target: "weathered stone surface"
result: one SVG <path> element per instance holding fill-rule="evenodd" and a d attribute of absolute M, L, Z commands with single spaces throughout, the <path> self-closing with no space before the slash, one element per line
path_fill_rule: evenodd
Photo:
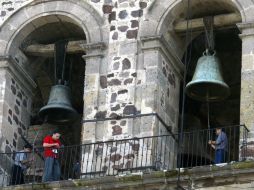
<path fill-rule="evenodd" d="M 21 135 L 22 135 L 22 130 L 19 126 L 18 128 L 18 134 Z"/>
<path fill-rule="evenodd" d="M 121 10 L 123 11 L 120 11 L 118 16 L 119 16 L 120 19 L 125 19 L 128 15 L 128 14 L 126 10 Z"/>
<path fill-rule="evenodd" d="M 104 0 L 105 5 L 106 4 L 108 4 L 112 3 L 112 0 Z"/>
<path fill-rule="evenodd" d="M 27 100 L 25 98 L 23 101 L 23 105 L 26 109 L 27 107 Z"/>
<path fill-rule="evenodd" d="M 135 106 L 131 105 L 128 105 L 124 108 L 123 113 L 125 115 L 129 115 L 136 114 L 137 110 Z"/>
<path fill-rule="evenodd" d="M 113 65 L 113 68 L 114 70 L 118 70 L 120 65 L 120 63 L 119 62 L 115 62 Z"/>
<path fill-rule="evenodd" d="M 103 5 L 102 9 L 104 14 L 108 14 L 112 12 L 113 6 L 109 5 Z"/>
<path fill-rule="evenodd" d="M 106 76 L 109 78 L 114 77 L 114 73 L 111 73 Z"/>
<path fill-rule="evenodd" d="M 119 26 L 118 29 L 119 31 L 123 32 L 127 31 L 128 27 L 129 26 Z"/>
<path fill-rule="evenodd" d="M 12 120 L 10 116 L 8 116 L 8 121 L 12 126 Z"/>
<path fill-rule="evenodd" d="M 115 61 L 120 59 L 122 57 L 114 57 L 113 60 Z"/>
<path fill-rule="evenodd" d="M 128 30 L 126 36 L 128 39 L 133 39 L 137 38 L 138 30 Z"/>
<path fill-rule="evenodd" d="M 117 94 L 116 93 L 112 93 L 111 96 L 110 104 L 111 103 L 112 103 L 116 102 Z"/>
<path fill-rule="evenodd" d="M 122 70 L 126 70 L 131 68 L 131 63 L 129 59 L 127 58 L 125 58 L 122 62 Z"/>
<path fill-rule="evenodd" d="M 120 109 L 120 105 L 119 104 L 115 105 L 117 106 L 111 107 L 111 111 L 116 111 Z"/>
<path fill-rule="evenodd" d="M 134 28 L 139 27 L 139 21 L 137 20 L 131 20 L 131 28 Z"/>
<path fill-rule="evenodd" d="M 110 31 L 112 31 L 116 29 L 117 28 L 113 25 L 111 26 L 110 27 Z"/>
<path fill-rule="evenodd" d="M 114 135 L 118 135 L 122 134 L 122 128 L 118 125 L 116 125 L 112 127 L 113 131 L 112 132 L 113 137 Z"/>
<path fill-rule="evenodd" d="M 125 89 L 123 90 L 118 91 L 118 94 L 123 94 L 128 93 L 128 90 Z"/>
<path fill-rule="evenodd" d="M 107 87 L 107 77 L 105 76 L 100 76 L 100 85 L 102 89 L 108 88 Z"/>
<path fill-rule="evenodd" d="M 11 86 L 11 90 L 14 95 L 16 95 L 16 89 L 12 84 Z"/>
<path fill-rule="evenodd" d="M 17 125 L 19 124 L 19 120 L 17 116 L 14 114 L 13 115 L 13 119 Z"/>
<path fill-rule="evenodd" d="M 139 2 L 139 5 L 141 9 L 143 9 L 147 7 L 147 2 Z"/>
<path fill-rule="evenodd" d="M 107 111 L 100 111 L 96 113 L 95 118 L 98 119 L 104 119 L 106 117 Z"/>
<path fill-rule="evenodd" d="M 16 104 L 19 106 L 20 106 L 20 102 L 17 98 L 16 100 Z"/>
<path fill-rule="evenodd" d="M 21 93 L 21 92 L 18 92 L 17 96 L 21 101 L 23 97 Z"/>
<path fill-rule="evenodd" d="M 133 11 L 131 12 L 131 16 L 135 17 L 139 17 L 143 16 L 143 10 L 139 9 L 141 10 Z"/>
<path fill-rule="evenodd" d="M 0 13 L 0 17 L 4 17 L 6 15 L 6 11 L 1 11 Z"/>
<path fill-rule="evenodd" d="M 15 148 L 17 144 L 15 140 L 13 138 L 13 145 Z"/>
<path fill-rule="evenodd" d="M 117 122 L 113 120 L 109 123 L 112 124 L 113 124 L 113 125 L 117 123 Z"/>
<path fill-rule="evenodd" d="M 7 153 L 11 153 L 12 151 L 10 147 L 8 146 L 5 147 L 5 152 Z"/>
<path fill-rule="evenodd" d="M 121 126 L 125 126 L 127 122 L 125 121 L 127 120 L 122 120 L 120 123 Z"/>
<path fill-rule="evenodd" d="M 19 107 L 18 109 L 17 105 L 15 105 L 14 108 L 16 114 L 19 115 L 20 114 Z"/>
<path fill-rule="evenodd" d="M 121 85 L 121 81 L 118 79 L 113 79 L 107 83 L 109 84 L 107 85 L 112 86 L 116 86 Z"/>
<path fill-rule="evenodd" d="M 129 78 L 129 79 L 124 80 L 124 85 L 131 84 L 133 82 L 133 78 Z"/>
<path fill-rule="evenodd" d="M 128 0 L 118 0 L 119 3 L 128 2 Z"/>
<path fill-rule="evenodd" d="M 9 108 L 8 112 L 12 117 L 12 110 L 10 109 Z"/>
<path fill-rule="evenodd" d="M 108 20 L 110 24 L 111 22 L 112 21 L 116 19 L 116 13 L 117 12 L 113 11 L 109 14 Z"/>
<path fill-rule="evenodd" d="M 137 77 L 137 73 L 132 73 L 131 76 L 136 77 Z"/>
<path fill-rule="evenodd" d="M 112 34 L 112 39 L 115 40 L 119 39 L 118 38 L 118 32 L 114 32 L 113 36 Z"/>
<path fill-rule="evenodd" d="M 125 78 L 129 77 L 129 74 L 131 73 L 124 71 L 126 72 L 122 72 L 118 75 L 121 77 Z"/>
<path fill-rule="evenodd" d="M 119 119 L 121 118 L 121 116 L 115 113 L 111 113 L 109 116 L 110 118 Z"/>

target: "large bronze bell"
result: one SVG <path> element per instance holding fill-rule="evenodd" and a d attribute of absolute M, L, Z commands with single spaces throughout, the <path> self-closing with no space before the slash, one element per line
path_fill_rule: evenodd
<path fill-rule="evenodd" d="M 224 99 L 229 96 L 230 92 L 228 85 L 223 80 L 221 68 L 219 60 L 216 55 L 216 54 L 215 50 L 212 54 L 207 51 L 203 52 L 203 56 L 199 58 L 192 80 L 186 85 L 186 93 L 192 98 L 199 101 L 206 101 L 211 102 L 216 101 L 220 101 Z"/>
<path fill-rule="evenodd" d="M 39 116 L 42 118 L 45 118 L 48 123 L 56 124 L 60 124 L 59 125 L 68 123 L 76 119 L 77 115 L 77 113 L 75 109 L 73 109 L 71 104 L 70 97 L 70 89 L 67 85 L 57 84 L 59 85 L 52 86 L 51 89 L 49 99 L 47 105 L 41 108 L 39 112 Z"/>

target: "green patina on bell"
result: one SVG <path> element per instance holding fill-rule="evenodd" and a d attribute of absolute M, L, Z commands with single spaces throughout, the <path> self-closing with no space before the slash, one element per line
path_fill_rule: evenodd
<path fill-rule="evenodd" d="M 49 99 L 47 105 L 41 108 L 39 112 L 39 116 L 42 118 L 46 118 L 47 122 L 54 124 L 59 124 L 59 125 L 68 123 L 72 122 L 77 118 L 77 114 L 76 110 L 72 107 L 70 99 L 70 89 L 68 86 L 59 84 L 58 85 L 52 86 L 50 93 Z"/>
<path fill-rule="evenodd" d="M 219 60 L 216 55 L 215 50 L 213 54 L 211 54 L 207 51 L 205 52 L 204 52 L 202 57 L 199 58 L 192 80 L 186 85 L 186 92 L 188 96 L 196 100 L 201 101 L 206 101 L 211 102 L 216 101 L 220 101 L 228 97 L 230 93 L 230 90 L 228 86 L 224 81 L 223 78 L 220 64 Z"/>

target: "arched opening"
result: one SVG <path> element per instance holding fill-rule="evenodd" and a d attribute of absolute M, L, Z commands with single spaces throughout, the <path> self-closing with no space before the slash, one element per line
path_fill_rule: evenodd
<path fill-rule="evenodd" d="M 182 2 L 178 4 L 172 9 L 167 17 L 171 16 L 168 25 L 168 32 L 164 34 L 169 42 L 173 43 L 176 51 L 178 55 L 183 57 L 182 62 L 185 62 L 184 55 L 188 52 L 187 63 L 189 67 L 187 71 L 186 84 L 191 81 L 198 60 L 202 55 L 206 48 L 206 38 L 203 23 L 203 17 L 214 16 L 214 33 L 215 49 L 220 61 L 224 80 L 229 86 L 231 94 L 227 99 L 219 102 L 209 103 L 209 114 L 207 103 L 205 102 L 194 100 L 186 95 L 185 104 L 183 106 L 183 99 L 182 95 L 183 85 L 181 85 L 181 95 L 179 105 L 179 112 L 181 115 L 182 107 L 184 108 L 184 116 L 178 117 L 184 120 L 183 133 L 183 142 L 184 146 L 181 158 L 178 162 L 183 167 L 187 167 L 214 163 L 214 155 L 215 151 L 207 144 L 210 139 L 216 140 L 216 136 L 214 130 L 207 131 L 219 126 L 232 126 L 239 125 L 236 127 L 223 128 L 228 137 L 228 156 L 227 161 L 237 161 L 239 156 L 239 134 L 240 112 L 241 73 L 241 41 L 238 36 L 239 32 L 235 24 L 240 22 L 241 18 L 240 14 L 235 5 L 232 1 L 224 0 L 226 1 L 215 0 L 211 1 L 207 0 L 192 0 L 189 5 L 189 16 L 187 10 L 188 6 L 187 2 Z M 189 30 L 188 34 L 190 38 L 186 49 L 186 34 L 187 18 L 189 18 Z M 183 23 L 182 31 L 178 30 L 179 23 Z M 232 20 L 228 19 L 228 15 L 234 17 Z M 210 126 L 208 128 L 208 118 L 210 122 Z M 179 121 L 179 132 L 181 127 Z M 193 133 L 190 131 L 197 131 Z"/>
<path fill-rule="evenodd" d="M 28 133 L 26 134 L 28 142 L 35 142 L 35 146 L 41 146 L 43 137 L 57 128 L 62 134 L 62 140 L 65 145 L 79 144 L 81 137 L 81 121 L 83 113 L 83 94 L 84 84 L 85 62 L 81 57 L 86 53 L 80 48 L 74 49 L 76 48 L 75 44 L 81 42 L 85 42 L 86 37 L 81 27 L 72 19 L 66 16 L 65 15 L 54 15 L 42 16 L 32 21 L 22 28 L 19 33 L 15 37 L 13 42 L 16 46 L 18 54 L 15 55 L 15 59 L 19 60 L 21 56 L 26 58 L 26 62 L 23 63 L 23 66 L 36 83 L 37 87 L 34 92 L 34 96 L 32 100 L 31 117 Z M 55 83 L 55 72 L 54 49 L 54 43 L 55 43 L 61 40 L 68 40 L 69 44 L 66 52 L 66 66 L 68 73 L 65 75 L 69 81 L 69 86 L 71 90 L 72 104 L 73 108 L 78 112 L 78 119 L 73 123 L 60 126 L 44 123 L 40 117 L 38 117 L 38 113 L 41 108 L 47 104 L 51 88 Z M 34 131 L 39 131 L 38 133 L 37 139 L 33 139 L 37 132 Z M 69 47 L 72 43 L 74 47 Z"/>

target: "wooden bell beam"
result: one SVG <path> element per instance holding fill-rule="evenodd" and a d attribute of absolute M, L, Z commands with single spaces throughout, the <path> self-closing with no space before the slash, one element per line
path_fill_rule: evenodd
<path fill-rule="evenodd" d="M 54 55 L 54 44 L 49 44 L 45 45 L 41 44 L 32 44 L 34 45 L 30 45 L 23 49 L 23 52 L 27 55 L 36 56 L 49 57 L 53 57 Z M 86 44 L 86 41 L 82 40 L 78 41 L 69 41 L 66 52 L 68 54 L 85 53 L 85 50 L 83 45 Z"/>
<path fill-rule="evenodd" d="M 214 28 L 219 28 L 224 27 L 233 26 L 237 23 L 241 22 L 241 15 L 237 13 L 229 13 L 231 14 L 226 14 L 218 15 L 214 16 Z M 193 19 L 189 20 L 189 29 L 195 30 L 199 30 L 204 28 L 203 18 L 196 18 L 198 19 Z M 182 20 L 184 21 L 179 21 L 174 23 L 173 25 L 174 31 L 178 33 L 183 32 L 185 32 L 187 27 L 187 20 Z"/>

